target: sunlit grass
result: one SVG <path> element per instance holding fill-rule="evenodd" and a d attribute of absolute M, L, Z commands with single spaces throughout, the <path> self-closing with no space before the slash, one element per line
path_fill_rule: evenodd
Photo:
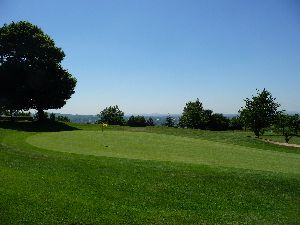
<path fill-rule="evenodd" d="M 298 174 L 287 172 L 275 172 L 210 165 L 205 165 L 187 162 L 138 159 L 118 158 L 114 154 L 110 157 L 78 154 L 73 154 L 43 149 L 31 145 L 25 141 L 38 133 L 32 131 L 0 130 L 0 224 L 179 224 L 299 224 L 300 178 Z M 137 129 L 132 130 L 124 127 L 114 128 L 110 127 L 102 133 L 110 136 L 114 131 L 116 135 L 124 130 L 132 135 L 128 130 L 139 131 L 136 135 L 141 135 L 140 130 L 151 132 L 148 137 L 157 137 L 151 133 L 162 134 L 161 142 L 171 133 L 179 138 L 179 142 L 188 137 L 189 142 L 193 145 L 198 142 L 191 141 L 190 138 L 197 139 L 201 136 L 201 143 L 210 143 L 215 141 L 217 147 L 221 143 L 239 147 L 246 151 L 250 149 L 289 155 L 291 150 L 286 147 L 274 146 L 267 143 L 263 143 L 253 138 L 247 138 L 248 134 L 223 132 L 216 133 L 188 130 L 155 128 Z M 91 134 L 95 133 L 96 127 L 92 125 L 77 125 L 86 130 L 94 130 Z M 80 131 L 74 131 L 75 136 L 80 139 Z M 268 157 L 264 160 L 268 165 Z M 122 130 L 117 133 L 113 130 Z M 97 142 L 99 136 L 95 135 Z M 126 151 L 129 152 L 131 144 Z"/>
<path fill-rule="evenodd" d="M 140 132 L 116 131 L 107 131 L 103 132 L 95 131 L 69 131 L 65 132 L 57 132 L 45 133 L 32 136 L 27 139 L 28 143 L 41 148 L 58 151 L 81 154 L 113 157 L 135 159 L 166 161 L 189 163 L 239 168 L 268 171 L 292 173 L 300 174 L 300 154 L 296 154 L 264 150 L 257 148 L 252 148 L 226 143 L 222 143 L 209 140 L 198 139 L 171 135 Z"/>

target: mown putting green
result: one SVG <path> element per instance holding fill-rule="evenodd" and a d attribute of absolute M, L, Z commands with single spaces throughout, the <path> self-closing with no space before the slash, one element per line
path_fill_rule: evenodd
<path fill-rule="evenodd" d="M 117 131 L 69 131 L 67 132 L 60 132 L 44 133 L 31 136 L 27 138 L 27 142 L 32 145 L 44 149 L 72 153 L 100 156 L 147 160 L 168 161 L 218 166 L 277 172 L 300 174 L 300 154 L 271 151 L 254 148 L 199 139 L 189 138 L 170 135 L 139 132 Z"/>

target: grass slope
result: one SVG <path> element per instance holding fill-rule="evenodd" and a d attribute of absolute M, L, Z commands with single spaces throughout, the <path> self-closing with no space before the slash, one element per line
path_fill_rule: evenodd
<path fill-rule="evenodd" d="M 17 125 L 13 130 L 5 129 L 0 129 L 0 224 L 299 224 L 300 180 L 299 175 L 291 173 L 280 173 L 210 166 L 186 163 L 139 160 L 111 157 L 72 154 L 47 150 L 30 145 L 25 141 L 36 134 L 35 128 L 21 128 Z M 244 138 L 241 133 L 233 138 L 228 138 L 229 133 L 216 133 L 218 143 L 229 143 L 242 146 L 259 146 L 259 151 L 290 152 L 296 150 L 285 147 L 280 147 L 258 142 L 254 139 Z M 174 129 L 147 129 L 146 132 L 168 134 L 174 132 L 178 136 L 189 136 L 196 139 L 200 136 L 207 139 L 215 139 L 210 133 L 200 132 L 192 136 L 193 131 L 189 131 Z M 95 130 L 95 126 L 88 126 L 76 125 L 77 129 Z M 127 128 L 111 128 L 115 129 L 129 129 Z M 61 130 L 51 128 L 52 131 Z"/>

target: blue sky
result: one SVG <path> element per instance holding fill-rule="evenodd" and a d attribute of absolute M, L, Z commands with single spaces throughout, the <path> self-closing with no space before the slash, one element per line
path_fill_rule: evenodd
<path fill-rule="evenodd" d="M 38 26 L 53 38 L 57 46 L 62 48 L 66 55 L 62 65 L 78 79 L 76 92 L 63 108 L 56 112 L 79 114 L 96 114 L 109 105 L 118 105 L 126 114 L 161 113 L 181 113 L 186 102 L 199 98 L 205 107 L 219 113 L 236 113 L 244 103 L 243 99 L 256 93 L 256 88 L 261 90 L 265 88 L 271 92 L 284 109 L 291 111 L 300 111 L 300 1 L 294 0 L 238 0 L 180 0 L 109 0 L 65 1 L 53 0 L 49 1 L 31 0 L 0 0 L 0 25 L 14 21 L 26 20 Z"/>

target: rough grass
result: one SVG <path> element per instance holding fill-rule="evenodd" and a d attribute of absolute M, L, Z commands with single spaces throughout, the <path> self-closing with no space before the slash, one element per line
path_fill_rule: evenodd
<path fill-rule="evenodd" d="M 142 160 L 66 153 L 47 150 L 35 147 L 27 143 L 26 139 L 37 133 L 32 129 L 15 129 L 20 125 L 15 125 L 9 129 L 0 129 L 0 224 L 273 224 L 299 224 L 300 180 L 299 175 L 291 173 L 282 173 L 211 166 L 187 163 Z M 254 148 L 258 145 L 260 150 L 288 153 L 292 151 L 297 154 L 297 150 L 263 143 L 251 138 L 246 138 L 247 134 L 238 133 L 232 135 L 226 132 L 222 133 L 198 132 L 188 130 L 153 128 L 145 128 L 145 132 L 170 134 L 197 139 L 201 136 L 203 140 L 215 140 L 219 143 L 230 143 L 235 145 Z M 76 125 L 76 129 L 97 130 L 98 126 Z M 114 130 L 134 130 L 127 128 L 108 128 Z M 57 130 L 52 127 L 52 131 Z"/>

